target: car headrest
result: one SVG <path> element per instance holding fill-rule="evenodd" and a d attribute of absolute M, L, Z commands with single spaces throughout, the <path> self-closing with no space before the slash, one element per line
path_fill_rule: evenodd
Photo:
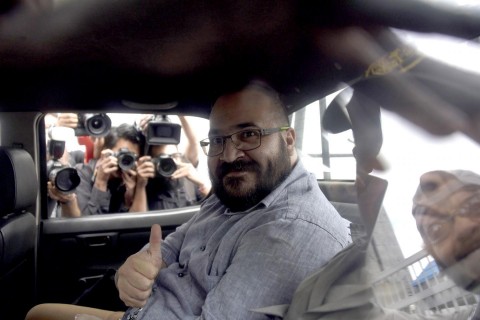
<path fill-rule="evenodd" d="M 37 177 L 35 169 L 35 165 L 31 156 L 28 152 L 22 149 L 6 147 L 0 147 L 0 217 L 12 212 L 21 210 L 35 204 L 37 193 Z"/>

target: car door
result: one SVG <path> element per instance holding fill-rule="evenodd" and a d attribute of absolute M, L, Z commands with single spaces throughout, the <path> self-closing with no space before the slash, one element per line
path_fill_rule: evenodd
<path fill-rule="evenodd" d="M 40 179 L 40 196 L 38 216 L 38 239 L 36 251 L 36 303 L 49 302 L 89 304 L 99 307 L 120 309 L 125 307 L 119 300 L 112 281 L 113 272 L 125 261 L 127 257 L 141 249 L 149 240 L 150 229 L 153 224 L 160 224 L 162 228 L 162 236 L 166 236 L 199 211 L 199 203 L 183 208 L 130 213 L 114 213 L 71 218 L 52 215 L 52 200 L 48 197 L 46 185 L 48 180 L 52 178 L 52 171 L 48 172 L 46 160 L 48 156 L 46 138 L 48 141 L 49 130 L 45 128 L 46 120 L 44 114 L 39 116 L 37 123 L 38 168 Z M 134 114 L 108 113 L 115 125 L 130 121 L 135 118 Z M 205 132 L 206 119 L 196 119 L 202 125 L 201 129 L 197 124 L 198 134 Z M 76 135 L 74 140 L 67 140 L 66 149 L 78 143 Z M 103 297 L 96 302 L 92 297 L 95 292 Z M 75 146 L 85 152 L 85 147 L 79 144 Z M 206 170 L 203 163 L 198 170 Z M 84 296 L 93 287 L 94 291 Z"/>

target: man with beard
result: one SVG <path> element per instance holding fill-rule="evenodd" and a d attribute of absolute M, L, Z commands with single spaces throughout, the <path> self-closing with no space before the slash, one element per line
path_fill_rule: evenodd
<path fill-rule="evenodd" d="M 287 113 L 277 93 L 263 84 L 252 83 L 241 91 L 224 95 L 216 101 L 211 112 L 209 137 L 200 142 L 208 158 L 209 173 L 212 180 L 213 194 L 203 202 L 200 212 L 162 241 L 160 225 L 152 226 L 149 244 L 141 251 L 129 257 L 116 273 L 116 283 L 120 297 L 129 308 L 122 319 L 267 319 L 268 317 L 252 310 L 263 306 L 288 303 L 299 283 L 310 273 L 325 263 L 351 241 L 346 221 L 340 216 L 321 192 L 314 175 L 306 171 L 297 155 L 295 147 L 295 130 L 289 127 Z M 26 319 L 71 319 L 76 314 L 89 314 L 105 319 L 117 319 L 123 313 L 63 305 L 40 305 L 31 310 Z"/>

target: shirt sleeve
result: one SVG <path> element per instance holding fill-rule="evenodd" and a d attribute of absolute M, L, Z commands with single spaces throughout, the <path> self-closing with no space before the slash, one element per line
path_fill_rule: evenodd
<path fill-rule="evenodd" d="M 266 315 L 249 311 L 258 308 L 273 305 L 289 303 L 299 283 L 308 275 L 325 263 L 343 248 L 341 244 L 328 232 L 321 227 L 300 219 L 293 220 L 282 219 L 261 226 L 249 231 L 242 237 L 238 246 L 232 257 L 232 262 L 225 274 L 216 276 L 213 265 L 211 276 L 221 278 L 207 296 L 203 309 L 201 319 L 268 319 Z"/>
<path fill-rule="evenodd" d="M 94 187 L 92 179 L 93 175 L 93 170 L 90 166 L 86 165 L 81 166 L 77 167 L 77 171 L 80 177 L 81 182 L 77 188 L 76 187 L 77 202 L 82 215 L 83 216 L 100 214 L 104 213 L 108 213 L 109 209 L 110 199 L 111 196 L 109 192 L 105 192 L 101 191 Z"/>

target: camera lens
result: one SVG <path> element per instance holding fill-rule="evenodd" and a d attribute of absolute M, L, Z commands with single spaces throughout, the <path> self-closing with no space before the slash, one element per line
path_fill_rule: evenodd
<path fill-rule="evenodd" d="M 85 124 L 84 124 L 86 131 L 90 134 L 88 135 L 97 136 L 103 136 L 107 134 L 111 127 L 111 121 L 109 117 L 105 115 L 101 114 L 86 114 L 85 117 Z"/>
<path fill-rule="evenodd" d="M 165 177 L 169 177 L 176 171 L 177 167 L 173 159 L 169 157 L 167 158 L 160 158 L 158 162 L 157 169 L 158 174 Z"/>
<path fill-rule="evenodd" d="M 63 192 L 70 192 L 74 190 L 80 183 L 80 178 L 78 174 L 76 169 L 67 167 L 66 168 L 56 169 L 52 170 L 50 174 L 50 179 L 54 184 L 57 189 Z"/>
<path fill-rule="evenodd" d="M 131 169 L 135 167 L 135 158 L 133 155 L 129 154 L 123 154 L 118 157 L 118 164 L 120 168 L 121 169 L 125 171 Z"/>

